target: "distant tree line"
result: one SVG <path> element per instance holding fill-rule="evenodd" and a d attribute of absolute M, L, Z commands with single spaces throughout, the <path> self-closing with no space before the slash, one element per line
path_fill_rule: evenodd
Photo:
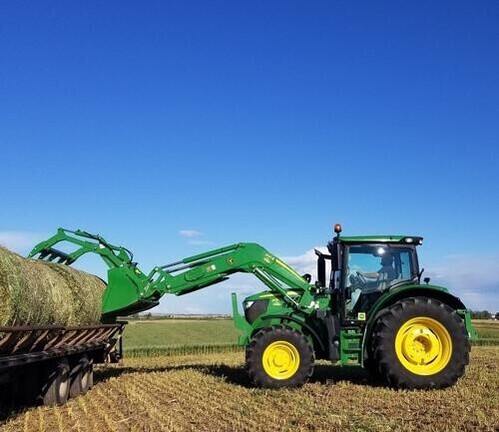
<path fill-rule="evenodd" d="M 167 319 L 198 320 L 229 319 L 233 317 L 228 314 L 153 314 L 149 312 L 147 313 L 140 313 L 132 314 L 121 318 L 125 319 L 136 320 L 163 320 Z"/>
<path fill-rule="evenodd" d="M 472 319 L 490 319 L 494 318 L 499 321 L 499 312 L 495 313 L 495 315 L 492 313 L 486 310 L 481 310 L 483 311 L 471 311 L 471 315 Z"/>

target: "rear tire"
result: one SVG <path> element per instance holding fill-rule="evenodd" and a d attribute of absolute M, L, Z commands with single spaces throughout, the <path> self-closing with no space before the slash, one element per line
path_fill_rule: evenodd
<path fill-rule="evenodd" d="M 391 386 L 398 388 L 415 389 L 443 388 L 453 385 L 464 373 L 465 367 L 469 362 L 470 345 L 463 321 L 451 307 L 435 299 L 423 297 L 411 297 L 398 302 L 382 312 L 375 325 L 373 335 L 374 364 L 376 368 Z"/>
<path fill-rule="evenodd" d="M 373 354 L 369 354 L 371 355 L 365 359 L 364 362 L 363 366 L 372 378 L 376 380 L 380 380 L 382 379 L 382 375 L 379 370 L 379 365 L 377 361 L 374 358 Z"/>
<path fill-rule="evenodd" d="M 303 385 L 311 376 L 313 372 L 315 359 L 314 351 L 307 338 L 302 332 L 286 327 L 280 326 L 266 328 L 257 332 L 252 339 L 246 351 L 247 370 L 251 381 L 255 386 L 266 388 L 296 387 Z"/>
<path fill-rule="evenodd" d="M 70 369 L 68 361 L 66 358 L 62 358 L 53 362 L 51 365 L 46 382 L 42 391 L 42 396 L 43 404 L 47 406 L 62 405 L 68 400 L 70 387 Z"/>

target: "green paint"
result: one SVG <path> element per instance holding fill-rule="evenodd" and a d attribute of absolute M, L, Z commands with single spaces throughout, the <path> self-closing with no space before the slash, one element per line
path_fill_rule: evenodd
<path fill-rule="evenodd" d="M 380 235 L 376 236 L 342 236 L 338 239 L 343 243 L 347 244 L 358 243 L 393 243 L 400 244 L 398 243 L 413 244 L 420 244 L 419 241 L 422 237 L 409 235 L 405 236 L 396 235 Z M 404 240 L 406 239 L 414 239 L 410 242 Z"/>

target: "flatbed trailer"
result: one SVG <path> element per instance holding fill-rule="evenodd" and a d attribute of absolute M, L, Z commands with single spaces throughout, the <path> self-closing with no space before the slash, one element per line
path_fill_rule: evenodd
<path fill-rule="evenodd" d="M 0 403 L 5 407 L 13 406 L 38 400 L 47 405 L 57 405 L 65 403 L 67 399 L 87 392 L 93 386 L 93 364 L 109 362 L 117 362 L 122 356 L 122 333 L 126 322 L 115 322 L 117 323 L 80 326 L 26 326 L 0 327 Z"/>

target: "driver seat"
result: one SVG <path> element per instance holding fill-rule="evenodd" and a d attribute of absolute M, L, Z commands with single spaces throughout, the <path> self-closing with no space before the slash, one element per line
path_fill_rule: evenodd
<path fill-rule="evenodd" d="M 381 291 L 385 291 L 393 282 L 394 281 L 398 280 L 399 276 L 399 272 L 395 269 L 394 270 L 394 277 L 390 278 L 389 278 L 387 273 L 383 273 L 381 278 L 378 279 L 378 290 Z"/>

